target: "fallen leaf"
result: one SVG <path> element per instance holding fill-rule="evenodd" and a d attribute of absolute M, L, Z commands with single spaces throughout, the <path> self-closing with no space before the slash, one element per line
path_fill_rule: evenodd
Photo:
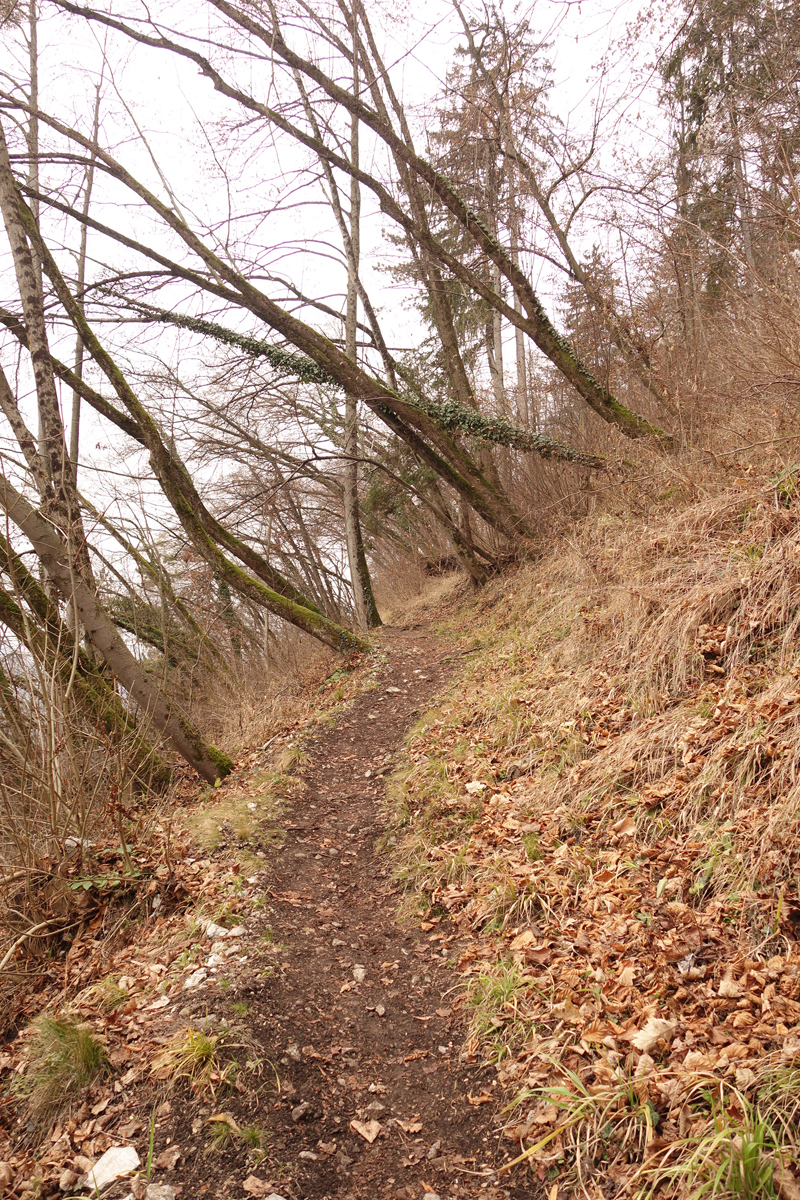
<path fill-rule="evenodd" d="M 532 1123 L 538 1125 L 546 1125 L 555 1123 L 559 1115 L 559 1110 L 554 1104 L 549 1104 L 536 1110 L 532 1118 Z"/>
<path fill-rule="evenodd" d="M 273 1189 L 272 1184 L 251 1174 L 242 1184 L 243 1190 L 256 1198 L 262 1198 L 273 1194 Z"/>
<path fill-rule="evenodd" d="M 779 1163 L 776 1166 L 773 1177 L 773 1182 L 777 1189 L 777 1195 L 780 1200 L 800 1200 L 800 1188 L 795 1177 L 788 1168 Z"/>
<path fill-rule="evenodd" d="M 683 1064 L 684 1069 L 688 1071 L 699 1072 L 709 1072 L 713 1070 L 713 1064 L 709 1056 L 700 1051 L 692 1050 L 687 1053 L 684 1059 Z"/>
<path fill-rule="evenodd" d="M 173 1170 L 181 1156 L 181 1151 L 179 1145 L 173 1145 L 168 1147 L 158 1155 L 154 1161 L 157 1168 L 167 1170 Z"/>
<path fill-rule="evenodd" d="M 408 1120 L 397 1118 L 395 1121 L 396 1125 L 400 1127 L 405 1133 L 416 1133 L 421 1131 L 423 1127 L 423 1122 L 414 1119 Z"/>
<path fill-rule="evenodd" d="M 655 1047 L 659 1040 L 663 1039 L 668 1042 L 674 1037 L 678 1027 L 677 1022 L 655 1017 L 650 1017 L 643 1028 L 631 1034 L 627 1035 L 632 1045 L 643 1053 L 647 1053 Z"/>
<path fill-rule="evenodd" d="M 568 996 L 563 1002 L 554 1006 L 553 1011 L 553 1016 L 571 1023 L 580 1023 L 584 1020 L 579 1009 L 574 1003 L 571 996 Z"/>
<path fill-rule="evenodd" d="M 371 1144 L 375 1141 L 382 1129 L 380 1122 L 374 1119 L 367 1122 L 362 1122 L 355 1119 L 350 1121 L 350 1127 Z"/>
<path fill-rule="evenodd" d="M 538 947 L 530 946 L 526 948 L 524 954 L 526 962 L 535 965 L 547 965 L 550 961 L 552 954 L 551 948 L 548 945 L 544 944 Z"/>
<path fill-rule="evenodd" d="M 484 1090 L 477 1095 L 467 1094 L 468 1103 L 472 1106 L 478 1106 L 484 1104 L 493 1102 L 494 1098 L 490 1093 Z"/>
<path fill-rule="evenodd" d="M 207 1118 L 207 1123 L 223 1123 L 229 1127 L 233 1133 L 240 1134 L 240 1128 L 232 1115 L 224 1112 L 220 1112 Z"/>
<path fill-rule="evenodd" d="M 738 998 L 743 995 L 744 989 L 741 984 L 735 981 L 731 972 L 729 970 L 719 984 L 718 995 L 725 998 Z"/>
<path fill-rule="evenodd" d="M 757 1081 L 757 1075 L 751 1068 L 745 1067 L 737 1067 L 735 1071 L 735 1080 L 737 1088 L 743 1091 L 754 1085 Z"/>
<path fill-rule="evenodd" d="M 635 832 L 636 826 L 636 820 L 629 815 L 612 824 L 612 829 L 615 833 L 621 836 L 629 836 Z"/>

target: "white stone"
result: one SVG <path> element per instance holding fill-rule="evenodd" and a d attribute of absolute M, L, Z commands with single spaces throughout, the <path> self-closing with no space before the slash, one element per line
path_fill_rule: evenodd
<path fill-rule="evenodd" d="M 123 1147 L 112 1147 L 105 1152 L 85 1177 L 84 1186 L 88 1186 L 92 1192 L 96 1193 L 109 1184 L 131 1173 L 140 1166 L 140 1158 L 134 1147 L 128 1146 Z"/>
<path fill-rule="evenodd" d="M 227 938 L 230 934 L 229 930 L 211 921 L 207 921 L 204 926 L 204 935 L 212 940 Z"/>
<path fill-rule="evenodd" d="M 183 990 L 189 990 L 198 986 L 204 982 L 208 976 L 208 971 L 204 968 L 199 968 L 192 973 L 185 981 L 183 985 Z"/>

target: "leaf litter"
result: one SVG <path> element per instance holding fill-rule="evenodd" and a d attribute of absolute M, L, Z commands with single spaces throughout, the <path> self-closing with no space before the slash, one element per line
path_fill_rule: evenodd
<path fill-rule="evenodd" d="M 493 1063 L 507 1099 L 507 1137 L 519 1146 L 515 1164 L 560 1196 L 721 1194 L 739 1169 L 723 1148 L 740 1145 L 764 1166 L 764 1197 L 800 1190 L 800 1107 L 793 1095 L 800 1083 L 800 898 L 797 891 L 800 844 L 800 659 L 796 637 L 800 623 L 800 522 L 774 491 L 743 482 L 724 494 L 640 527 L 608 514 L 590 520 L 542 562 L 510 573 L 475 598 L 455 591 L 439 628 L 468 647 L 466 664 L 436 707 L 422 716 L 408 740 L 405 762 L 391 784 L 408 904 L 427 920 L 444 913 L 470 939 L 458 958 L 473 1056 Z"/>
<path fill-rule="evenodd" d="M 547 1196 L 687 1195 L 732 1176 L 753 1146 L 767 1183 L 762 1193 L 796 1200 L 800 1071 L 800 900 L 796 892 L 800 723 L 796 596 L 800 587 L 800 540 L 795 512 L 774 503 L 773 493 L 745 486 L 632 535 L 630 525 L 594 522 L 546 562 L 504 577 L 475 600 L 454 595 L 444 634 L 475 643 L 455 687 L 411 731 L 403 767 L 390 782 L 398 831 L 406 831 L 400 875 L 428 933 L 446 916 L 464 989 L 455 1006 L 470 1022 L 467 1053 L 493 1063 L 506 1104 L 506 1136 L 517 1148 L 506 1158 L 505 1177 L 531 1171 Z M 122 866 L 112 839 L 93 848 L 99 871 L 75 893 L 90 897 L 79 932 L 58 970 L 18 954 L 14 1022 L 37 1010 L 36 988 L 62 989 L 74 1013 L 102 1037 L 117 1076 L 54 1125 L 44 1146 L 6 1150 L 0 1182 L 84 1174 L 118 1143 L 147 1142 L 148 1113 L 132 1113 L 115 1091 L 143 1085 L 151 1060 L 175 1038 L 175 1012 L 186 980 L 201 969 L 200 994 L 213 984 L 220 966 L 204 966 L 212 954 L 241 948 L 230 929 L 264 891 L 237 868 L 237 855 L 199 854 L 186 822 L 152 841 L 140 856 L 137 904 L 147 895 L 146 936 L 132 942 L 107 937 L 109 877 Z M 248 804 L 263 793 L 263 756 L 254 750 L 226 791 Z M 193 911 L 225 909 L 226 931 L 210 947 Z M 0 1059 L 6 1080 L 25 1071 L 25 1034 Z M 284 888 L 272 896 L 294 907 L 307 905 L 307 896 Z M 467 1096 L 474 1108 L 496 1100 L 487 1089 Z M 271 1195 L 272 1185 L 251 1175 L 253 1194 Z M 195 796 L 187 782 L 181 796 L 189 813 Z M 286 730 L 281 745 L 291 751 L 294 731 Z"/>
<path fill-rule="evenodd" d="M 185 1199 L 207 1192 L 285 1197 L 375 1194 L 378 1181 L 393 1169 L 400 1195 L 416 1194 L 424 1174 L 426 1194 L 436 1174 L 447 1180 L 447 1197 L 471 1196 L 471 1178 L 481 1177 L 484 1197 L 517 1196 L 517 1189 L 496 1188 L 495 1131 L 481 1151 L 479 1133 L 492 1123 L 467 1103 L 468 1081 L 481 1071 L 460 1066 L 446 964 L 455 933 L 432 921 L 433 942 L 408 951 L 409 934 L 394 925 L 390 871 L 373 847 L 383 828 L 380 805 L 386 771 L 368 779 L 353 766 L 358 785 L 347 795 L 348 768 L 335 765 L 365 756 L 384 765 L 406 726 L 405 710 L 429 698 L 445 670 L 426 660 L 426 682 L 386 694 L 397 715 L 365 729 L 366 746 L 341 758 L 338 722 L 352 730 L 388 660 L 385 651 L 355 666 L 350 686 L 338 685 L 303 729 L 295 722 L 271 743 L 269 757 L 258 748 L 243 753 L 236 772 L 220 789 L 200 795 L 188 780 L 180 790 L 178 810 L 142 847 L 128 847 L 142 871 L 137 894 L 160 896 L 156 879 L 172 886 L 171 901 L 128 910 L 112 938 L 98 911 L 86 921 L 48 992 L 20 991 L 13 1017 L 20 1024 L 46 1000 L 91 1031 L 106 1050 L 112 1073 L 63 1108 L 52 1127 L 27 1128 L 23 1094 L 5 1107 L 2 1170 L 14 1195 L 69 1190 L 109 1150 L 137 1150 L 146 1175 L 132 1179 L 132 1197 L 181 1191 Z M 376 948 L 360 933 L 357 956 L 346 938 L 330 938 L 327 965 L 318 968 L 320 929 L 339 929 L 355 920 L 357 930 L 393 930 Z M 29 1074 L 28 1033 L 22 1033 L 0 1064 L 10 1077 Z M 411 636 L 394 655 L 393 672 L 403 677 L 422 650 Z M 327 866 L 315 866 L 307 848 L 320 819 L 334 827 L 320 847 Z M 409 1098 L 425 1101 L 428 1117 L 408 1119 Z M 320 767 L 303 747 L 319 739 Z M 35 954 L 19 962 L 27 970 L 39 967 Z M 360 829 L 357 855 L 346 839 Z M 83 891 L 95 905 L 98 881 Z M 112 855 L 99 836 L 94 851 Z M 295 855 L 306 862 L 299 871 L 291 864 Z M 459 1103 L 467 1116 L 451 1121 Z M 378 1024 L 364 1037 L 369 1016 Z"/>

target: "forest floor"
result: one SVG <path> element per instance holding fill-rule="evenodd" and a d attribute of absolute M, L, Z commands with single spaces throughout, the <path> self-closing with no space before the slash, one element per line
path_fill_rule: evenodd
<path fill-rule="evenodd" d="M 6 1194 L 48 1196 L 80 1186 L 80 1177 L 110 1146 L 136 1146 L 144 1169 L 131 1194 L 169 1197 L 173 1191 L 183 1199 L 276 1196 L 292 1200 L 332 1198 L 514 1197 L 529 1192 L 498 1184 L 497 1169 L 509 1153 L 501 1150 L 494 1073 L 463 1057 L 465 1032 L 459 1017 L 457 963 L 469 939 L 439 915 L 421 923 L 400 919 L 393 837 L 387 836 L 386 781 L 411 723 L 453 672 L 454 655 L 447 642 L 423 631 L 386 630 L 365 688 L 336 717 L 290 738 L 291 784 L 279 810 L 281 842 L 228 911 L 239 924 L 232 938 L 222 925 L 195 923 L 182 954 L 171 929 L 186 924 L 186 914 L 175 915 L 116 955 L 111 976 L 78 994 L 78 1010 L 100 1032 L 121 1075 L 85 1089 L 68 1120 L 57 1121 L 44 1146 L 7 1156 Z M 254 755 L 211 801 L 229 794 L 256 795 L 262 762 Z M 200 861 L 210 885 L 195 901 L 212 900 L 221 867 L 212 858 Z M 108 978 L 118 1007 L 98 1019 Z M 103 1196 L 130 1195 L 131 1180 L 120 1179 Z M 150 979 L 136 980 L 149 960 Z M 230 857 L 224 843 L 215 856 Z"/>
<path fill-rule="evenodd" d="M 109 1149 L 136 1148 L 141 1174 L 114 1184 L 103 1200 L 282 1197 L 286 1200 L 525 1196 L 535 1200 L 702 1199 L 800 1200 L 800 567 L 800 469 L 788 487 L 747 479 L 675 512 L 671 501 L 644 523 L 604 512 L 588 519 L 538 562 L 520 564 L 474 593 L 458 576 L 432 583 L 404 614 L 407 627 L 381 630 L 372 653 L 330 662 L 269 717 L 221 787 L 205 790 L 189 779 L 165 802 L 130 815 L 137 843 L 124 862 L 117 830 L 95 834 L 88 856 L 52 873 L 40 911 L 60 912 L 76 933 L 19 956 L 1 980 L 0 1196 L 39 1200 L 71 1191 Z M 109 1069 L 64 1106 L 60 1093 L 36 1110 L 37 1089 L 48 1066 L 41 1014 L 63 1016 L 104 1047 Z"/>
<path fill-rule="evenodd" d="M 442 921 L 431 934 L 397 920 L 398 892 L 392 877 L 391 848 L 380 850 L 386 831 L 385 776 L 412 720 L 449 674 L 451 660 L 446 645 L 431 636 L 387 631 L 381 642 L 387 658 L 376 689 L 363 693 L 336 723 L 308 743 L 309 760 L 300 773 L 302 793 L 284 817 L 285 841 L 265 879 L 267 902 L 252 928 L 253 936 L 265 931 L 281 947 L 279 966 L 265 979 L 233 988 L 221 1005 L 215 994 L 214 1005 L 220 1016 L 235 1003 L 247 1003 L 246 1022 L 251 1051 L 271 1064 L 263 1092 L 237 1096 L 229 1108 L 240 1127 L 258 1124 L 264 1129 L 264 1157 L 254 1175 L 280 1195 L 311 1197 L 498 1197 L 516 1194 L 495 1185 L 500 1156 L 487 1077 L 460 1060 L 464 1034 L 453 1008 L 453 966 L 464 942 Z M 239 1195 L 246 1177 L 252 1194 L 257 1190 L 246 1148 L 214 1158 L 190 1149 L 194 1113 L 175 1112 L 170 1136 L 188 1151 L 178 1172 L 183 1197 Z"/>

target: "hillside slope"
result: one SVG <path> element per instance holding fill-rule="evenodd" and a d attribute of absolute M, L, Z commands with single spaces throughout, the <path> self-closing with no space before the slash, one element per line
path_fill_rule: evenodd
<path fill-rule="evenodd" d="M 67 949 L 9 963 L 17 974 L 15 1024 L 46 1013 L 4 1048 L 0 1193 L 18 1197 L 68 1192 L 107 1148 L 136 1147 L 144 1175 L 187 1194 L 262 1195 L 421 1196 L 420 1187 L 444 1197 L 776 1196 L 796 1200 L 800 1057 L 800 901 L 797 890 L 800 536 L 792 474 L 775 483 L 745 482 L 694 505 L 641 518 L 605 513 L 586 518 L 542 556 L 474 593 L 458 575 L 436 582 L 376 643 L 376 652 L 325 668 L 260 743 L 239 750 L 236 773 L 215 791 L 184 786 L 175 812 L 152 811 L 128 866 L 113 835 L 92 845 L 93 867 L 70 862 L 60 894 L 80 899 L 79 930 Z M 108 1200 L 128 1193 L 130 1180 L 113 1184 Z M 420 642 L 419 625 L 440 636 Z"/>
<path fill-rule="evenodd" d="M 463 645 L 467 666 L 409 739 L 405 772 L 394 780 L 395 820 L 404 833 L 402 874 L 418 907 L 444 911 L 476 940 L 459 965 L 466 979 L 471 1053 L 494 1060 L 507 1091 L 509 1136 L 546 1195 L 699 1194 L 794 1197 L 800 1045 L 800 904 L 798 892 L 800 530 L 792 474 L 775 483 L 740 485 L 679 512 L 636 521 L 601 515 L 588 520 L 540 562 L 522 568 L 476 597 L 455 594 L 441 625 Z"/>

